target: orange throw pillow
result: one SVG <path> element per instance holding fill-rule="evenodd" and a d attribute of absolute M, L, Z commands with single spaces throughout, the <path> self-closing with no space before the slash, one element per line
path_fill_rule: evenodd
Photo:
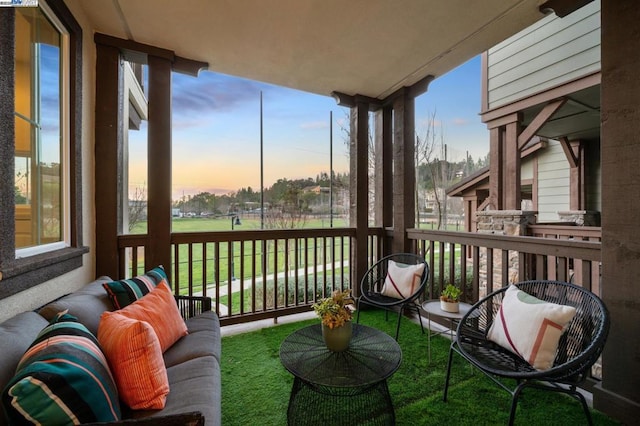
<path fill-rule="evenodd" d="M 174 297 L 170 288 L 164 279 L 151 291 L 147 295 L 122 309 L 115 311 L 129 318 L 148 322 L 156 333 L 163 353 L 177 341 L 182 337 L 188 334 L 187 326 L 181 316 Z"/>
<path fill-rule="evenodd" d="M 98 340 L 108 361 L 116 383 L 121 400 L 132 409 L 160 409 L 164 408 L 169 390 L 168 378 L 159 342 L 154 330 L 148 323 L 128 318 L 116 312 L 106 312 L 102 314 L 98 330 Z"/>

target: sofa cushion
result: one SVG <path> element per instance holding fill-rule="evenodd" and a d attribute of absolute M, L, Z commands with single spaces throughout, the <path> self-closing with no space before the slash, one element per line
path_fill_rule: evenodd
<path fill-rule="evenodd" d="M 162 266 L 158 266 L 143 274 L 130 279 L 121 280 L 117 281 L 105 282 L 103 286 L 112 302 L 115 309 L 121 309 L 146 295 L 161 282 L 164 281 L 169 285 L 168 278 Z"/>
<path fill-rule="evenodd" d="M 576 311 L 574 307 L 545 302 L 519 289 L 515 285 L 510 285 L 505 294 L 497 315 L 487 334 L 488 339 L 525 359 L 530 365 L 539 370 L 544 370 L 552 368 L 560 338 L 566 327 L 575 315 Z"/>
<path fill-rule="evenodd" d="M 48 321 L 38 314 L 30 311 L 21 313 L 7 320 L 0 324 L 0 388 L 2 390 L 15 374 L 17 366 L 22 356 L 33 342 L 41 330 L 48 325 Z"/>
<path fill-rule="evenodd" d="M 73 317 L 65 313 L 61 313 L 47 326 L 41 331 L 20 360 L 16 374 L 3 390 L 2 403 L 10 423 L 21 424 L 29 421 L 47 425 L 82 423 L 120 420 L 120 410 L 117 389 L 105 358 L 95 337 Z"/>
<path fill-rule="evenodd" d="M 163 353 L 180 338 L 188 334 L 186 325 L 180 314 L 174 297 L 168 285 L 163 281 L 144 297 L 138 300 L 126 307 L 117 311 L 120 314 L 129 318 L 146 321 L 150 324 L 158 337 L 162 351 Z"/>
<path fill-rule="evenodd" d="M 169 392 L 169 384 L 159 341 L 152 327 L 146 322 L 128 318 L 117 312 L 103 312 L 98 332 L 98 340 L 108 360 L 117 385 L 121 400 L 132 409 L 162 409 L 165 405 L 166 397 Z"/>
<path fill-rule="evenodd" d="M 188 335 L 184 336 L 164 352 L 164 360 L 167 368 L 194 358 L 213 355 L 220 362 L 221 357 L 220 330 L 219 320 L 214 311 L 208 311 L 186 320 L 186 324 L 188 328 Z"/>
<path fill-rule="evenodd" d="M 169 415 L 195 411 L 200 411 L 204 416 L 206 425 L 221 425 L 221 381 L 220 366 L 217 359 L 212 356 L 206 356 L 193 359 L 167 368 L 167 372 L 171 389 L 166 402 L 165 408 L 161 411 L 138 410 L 131 413 L 132 418 L 153 417 Z"/>
<path fill-rule="evenodd" d="M 77 318 L 79 322 L 86 326 L 89 331 L 95 335 L 97 334 L 101 312 L 108 311 L 114 309 L 107 295 L 102 291 L 99 295 L 92 292 L 75 292 L 61 298 L 46 305 L 37 312 L 48 320 L 52 319 L 60 312 L 65 311 Z"/>
<path fill-rule="evenodd" d="M 389 260 L 388 263 L 388 270 L 382 290 L 380 294 L 390 297 L 400 299 L 405 299 L 409 297 L 418 290 L 422 277 L 425 266 L 425 264 L 421 263 L 413 265 L 399 263 Z"/>

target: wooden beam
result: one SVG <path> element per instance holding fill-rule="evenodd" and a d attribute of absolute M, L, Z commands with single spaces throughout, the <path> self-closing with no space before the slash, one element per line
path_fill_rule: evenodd
<path fill-rule="evenodd" d="M 559 138 L 560 143 L 571 168 L 579 167 L 579 160 L 571 145 L 569 141 L 566 137 Z"/>
<path fill-rule="evenodd" d="M 120 50 L 124 57 L 129 61 L 137 63 L 148 64 L 150 55 L 170 61 L 172 65 L 172 70 L 181 73 L 194 76 L 197 76 L 200 70 L 208 68 L 208 63 L 189 59 L 177 56 L 173 51 L 142 43 L 131 40 L 126 40 L 100 33 L 94 34 L 94 40 L 97 45 L 101 45 L 114 47 Z"/>
<path fill-rule="evenodd" d="M 522 149 L 529 141 L 542 127 L 566 102 L 566 98 L 561 98 L 547 104 L 537 115 L 518 137 L 517 142 L 518 149 Z"/>

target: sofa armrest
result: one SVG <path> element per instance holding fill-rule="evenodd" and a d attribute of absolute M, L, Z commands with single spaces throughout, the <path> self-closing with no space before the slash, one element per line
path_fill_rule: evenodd
<path fill-rule="evenodd" d="M 146 425 L 161 426 L 205 426 L 205 419 L 201 412 L 190 412 L 186 413 L 155 417 L 147 417 L 135 419 L 128 419 L 115 422 L 110 422 L 106 423 L 102 422 L 98 423 L 91 423 L 88 425 L 137 425 L 142 426 Z"/>
<path fill-rule="evenodd" d="M 179 295 L 175 296 L 177 304 L 180 312 L 182 316 L 185 320 L 192 317 L 200 314 L 206 311 L 210 311 L 212 307 L 212 300 L 210 297 L 198 296 L 187 296 Z"/>

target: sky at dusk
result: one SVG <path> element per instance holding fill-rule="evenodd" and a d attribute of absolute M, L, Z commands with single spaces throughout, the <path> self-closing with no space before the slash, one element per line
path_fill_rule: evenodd
<path fill-rule="evenodd" d="M 260 92 L 263 97 L 263 147 L 264 187 L 269 187 L 279 179 L 314 178 L 322 172 L 328 173 L 330 166 L 330 114 L 333 113 L 333 170 L 337 173 L 348 172 L 348 150 L 344 128 L 348 126 L 348 109 L 338 106 L 332 97 L 316 95 L 254 81 L 203 71 L 197 78 L 178 74 L 173 74 L 173 171 L 172 199 L 177 200 L 183 196 L 206 192 L 222 194 L 248 187 L 260 191 Z M 480 121 L 480 58 L 476 57 L 447 74 L 438 78 L 431 83 L 428 91 L 416 99 L 416 131 L 420 136 L 426 131 L 426 119 L 435 111 L 439 133 L 443 132 L 450 162 L 464 160 L 467 150 L 474 159 L 485 156 L 489 149 L 488 130 Z M 130 150 L 130 187 L 146 187 L 146 125 L 141 130 L 129 132 Z"/>

